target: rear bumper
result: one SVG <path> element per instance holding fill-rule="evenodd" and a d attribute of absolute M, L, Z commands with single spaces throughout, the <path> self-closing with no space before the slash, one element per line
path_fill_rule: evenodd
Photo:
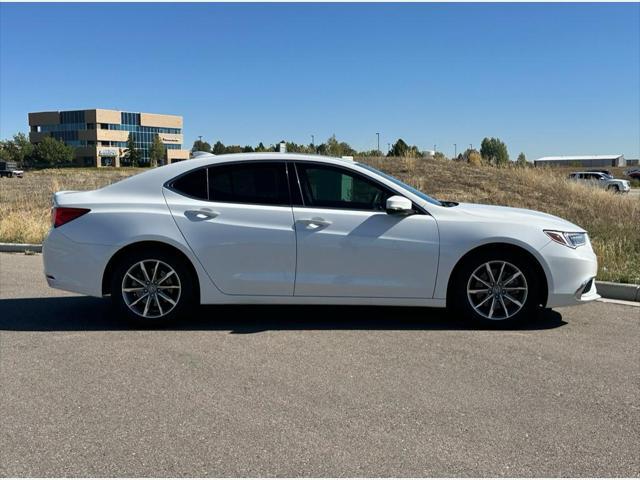
<path fill-rule="evenodd" d="M 102 275 L 112 247 L 90 244 L 83 244 L 74 242 L 67 237 L 58 229 L 51 229 L 43 244 L 43 254 L 44 272 L 48 285 L 53 288 L 98 297 L 102 297 Z"/>
<path fill-rule="evenodd" d="M 550 276 L 548 287 L 547 307 L 554 307 L 583 304 L 600 298 L 595 285 L 595 279 L 597 272 L 597 259 L 590 245 L 587 245 L 573 249 L 567 247 L 554 242 L 551 242 L 540 250 L 548 264 Z"/>

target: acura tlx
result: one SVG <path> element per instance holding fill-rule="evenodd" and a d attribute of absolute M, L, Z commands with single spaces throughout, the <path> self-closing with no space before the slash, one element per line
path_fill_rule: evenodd
<path fill-rule="evenodd" d="M 51 287 L 93 296 L 110 296 L 121 315 L 143 324 L 172 321 L 184 316 L 196 304 L 290 304 L 379 305 L 447 307 L 463 318 L 477 322 L 509 324 L 527 319 L 539 308 L 579 304 L 599 298 L 594 283 L 598 263 L 585 230 L 558 217 L 530 210 L 436 200 L 391 176 L 354 160 L 295 154 L 263 153 L 214 156 L 210 155 L 153 169 L 94 191 L 56 193 L 53 199 L 52 226 L 43 247 L 45 276 Z"/>

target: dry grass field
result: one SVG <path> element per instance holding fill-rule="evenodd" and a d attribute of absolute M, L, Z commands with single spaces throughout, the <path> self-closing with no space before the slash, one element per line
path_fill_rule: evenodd
<path fill-rule="evenodd" d="M 62 190 L 94 190 L 145 170 L 130 168 L 111 169 L 85 168 L 65 168 L 63 169 L 50 169 L 26 172 L 24 178 L 0 178 L 0 242 L 31 243 L 41 243 L 50 227 L 50 212 L 53 193 Z"/>
<path fill-rule="evenodd" d="M 364 161 L 391 174 L 437 198 L 456 201 L 504 205 L 539 210 L 565 218 L 585 228 L 589 233 L 600 264 L 599 279 L 640 284 L 640 201 L 638 196 L 620 195 L 567 182 L 565 170 L 479 167 L 454 162 L 411 159 L 368 158 Z M 23 179 L 0 179 L 0 242 L 41 243 L 49 227 L 51 196 L 53 192 L 61 190 L 86 190 L 95 189 L 141 171 L 142 169 L 52 169 L 26 173 Z"/>

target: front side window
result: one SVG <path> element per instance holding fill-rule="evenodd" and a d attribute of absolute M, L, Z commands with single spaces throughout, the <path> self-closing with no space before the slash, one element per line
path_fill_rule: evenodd
<path fill-rule="evenodd" d="M 310 164 L 298 163 L 296 166 L 304 199 L 304 206 L 362 210 L 386 210 L 386 199 L 393 195 L 390 191 L 356 173 L 337 167 L 333 167 Z"/>
<path fill-rule="evenodd" d="M 242 163 L 210 167 L 208 176 L 209 194 L 209 201 L 269 205 L 290 205 L 286 168 L 284 162 L 258 162 L 254 163 Z"/>
<path fill-rule="evenodd" d="M 431 197 L 419 190 L 405 183 L 394 177 L 374 168 L 369 165 L 361 163 L 358 163 L 359 166 L 371 171 L 381 176 L 395 184 L 409 191 L 415 195 L 431 204 L 440 206 L 444 206 L 442 202 Z"/>

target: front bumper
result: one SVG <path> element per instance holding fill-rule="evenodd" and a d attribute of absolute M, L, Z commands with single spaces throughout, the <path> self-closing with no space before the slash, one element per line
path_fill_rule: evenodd
<path fill-rule="evenodd" d="M 541 249 L 541 253 L 546 261 L 548 269 L 548 288 L 547 307 L 555 307 L 581 304 L 601 298 L 597 292 L 595 281 L 597 270 L 597 258 L 589 244 L 573 249 L 554 242 L 551 242 Z"/>

